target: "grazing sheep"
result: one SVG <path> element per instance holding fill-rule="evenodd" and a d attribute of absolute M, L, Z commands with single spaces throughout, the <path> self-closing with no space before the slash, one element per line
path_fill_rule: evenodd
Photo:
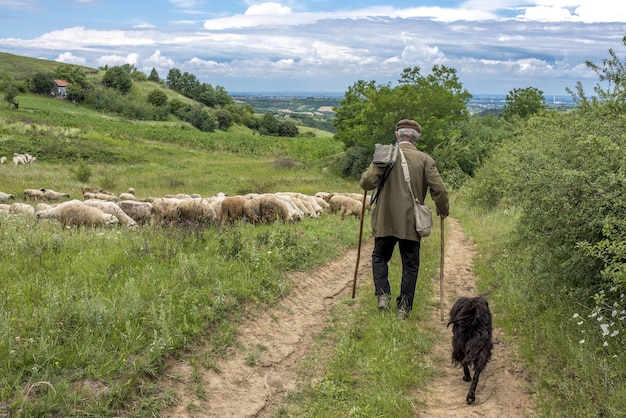
<path fill-rule="evenodd" d="M 7 202 L 10 200 L 14 200 L 15 198 L 13 194 L 9 194 L 2 192 L 0 192 L 0 202 Z"/>
<path fill-rule="evenodd" d="M 492 338 L 492 319 L 487 300 L 483 295 L 475 297 L 462 297 L 457 300 L 451 309 L 447 326 L 453 324 L 452 351 L 452 360 L 455 365 L 462 365 L 464 373 L 463 380 L 471 383 L 466 399 L 467 404 L 473 404 L 475 400 L 475 393 L 480 374 L 485 368 L 491 357 L 493 345 Z M 470 365 L 474 370 L 474 375 L 472 379 L 470 372 Z"/>
<path fill-rule="evenodd" d="M 26 159 L 24 155 L 16 153 L 14 153 L 12 159 L 14 163 L 14 165 L 22 164 L 26 164 Z"/>
<path fill-rule="evenodd" d="M 350 197 L 340 194 L 333 194 L 329 202 L 331 214 L 340 211 L 342 220 L 344 220 L 347 216 L 354 215 L 356 219 L 360 219 L 361 213 L 362 200 L 358 201 Z"/>
<path fill-rule="evenodd" d="M 118 197 L 110 193 L 104 192 L 97 192 L 99 193 L 95 193 L 95 199 L 97 199 L 105 201 L 117 202 L 119 200 Z"/>
<path fill-rule="evenodd" d="M 86 200 L 92 199 L 96 199 L 96 194 L 92 192 L 87 192 L 83 193 L 83 199 Z"/>
<path fill-rule="evenodd" d="M 123 200 L 117 203 L 120 208 L 129 216 L 139 224 L 143 224 L 147 223 L 151 221 L 153 216 L 152 203 L 150 202 L 141 202 L 133 200 Z"/>
<path fill-rule="evenodd" d="M 164 198 L 155 199 L 152 203 L 153 214 L 156 222 L 163 223 L 177 223 L 180 219 L 180 214 L 178 210 L 178 204 L 183 200 L 177 199 L 164 197 Z"/>
<path fill-rule="evenodd" d="M 243 208 L 244 216 L 249 223 L 256 224 L 260 221 L 259 211 L 260 207 L 259 198 L 257 197 L 250 197 L 252 198 L 247 198 Z"/>
<path fill-rule="evenodd" d="M 102 212 L 110 214 L 116 217 L 121 225 L 128 227 L 133 227 L 137 225 L 137 222 L 123 211 L 115 202 L 105 201 L 100 200 L 96 199 L 90 199 L 81 203 L 84 205 L 94 207 L 102 211 Z"/>
<path fill-rule="evenodd" d="M 195 223 L 213 223 L 217 221 L 218 216 L 215 210 L 208 200 L 200 198 L 183 199 L 177 206 L 180 221 Z"/>
<path fill-rule="evenodd" d="M 6 156 L 2 156 L 1 158 L 0 156 L 0 164 L 5 164 L 7 160 L 7 157 Z"/>
<path fill-rule="evenodd" d="M 132 188 L 129 188 L 127 192 L 122 193 L 118 196 L 119 200 L 136 200 L 135 191 L 135 189 L 131 187 Z"/>
<path fill-rule="evenodd" d="M 0 214 L 8 214 L 10 213 L 10 209 L 11 205 L 9 204 L 0 204 Z"/>
<path fill-rule="evenodd" d="M 224 198 L 221 202 L 220 211 L 219 217 L 222 223 L 232 223 L 238 220 L 243 218 L 244 214 L 244 207 L 248 199 L 244 197 L 240 196 L 229 196 Z"/>
<path fill-rule="evenodd" d="M 85 226 L 92 227 L 114 225 L 119 223 L 118 219 L 113 215 L 106 213 L 95 207 L 87 206 L 79 202 L 78 204 L 59 205 L 51 209 L 37 212 L 37 219 L 55 219 L 61 222 L 62 226 Z"/>
<path fill-rule="evenodd" d="M 303 218 L 305 213 L 299 208 L 291 197 L 285 194 L 277 193 L 274 195 L 285 203 L 289 211 L 290 216 L 293 221 L 298 221 Z"/>
<path fill-rule="evenodd" d="M 9 212 L 11 214 L 20 214 L 24 213 L 29 214 L 35 214 L 35 208 L 29 204 L 17 202 L 10 205 Z"/>
<path fill-rule="evenodd" d="M 105 191 L 101 188 L 93 188 L 85 187 L 81 189 L 81 191 L 83 195 L 86 193 L 93 193 L 94 195 L 97 193 L 102 193 Z"/>
<path fill-rule="evenodd" d="M 44 195 L 42 191 L 38 189 L 25 189 L 24 192 L 24 199 L 27 200 L 33 199 L 34 200 L 42 200 L 44 199 Z"/>
<path fill-rule="evenodd" d="M 64 198 L 68 198 L 71 196 L 67 193 L 64 193 L 55 191 L 51 189 L 47 189 L 43 188 L 39 190 L 43 193 L 43 199 L 46 200 L 51 201 L 55 201 L 60 200 Z"/>
<path fill-rule="evenodd" d="M 260 196 L 259 200 L 259 218 L 262 223 L 271 223 L 280 220 L 286 223 L 290 223 L 294 221 L 289 207 L 285 201 L 273 194 L 268 194 Z"/>

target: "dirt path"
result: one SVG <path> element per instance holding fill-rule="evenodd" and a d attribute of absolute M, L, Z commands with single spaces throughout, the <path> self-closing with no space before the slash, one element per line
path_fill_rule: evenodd
<path fill-rule="evenodd" d="M 188 363 L 182 362 L 172 365 L 166 374 L 172 378 L 167 385 L 174 390 L 181 401 L 174 407 L 162 412 L 162 417 L 259 417 L 268 416 L 286 393 L 296 388 L 295 364 L 306 354 L 313 341 L 313 337 L 324 328 L 329 311 L 338 301 L 340 295 L 350 295 L 357 250 L 351 250 L 336 260 L 311 272 L 293 274 L 293 281 L 296 285 L 293 291 L 273 309 L 261 312 L 242 326 L 236 344 L 225 361 L 219 364 L 219 373 L 201 367 L 195 373 Z M 441 322 L 439 309 L 433 309 L 431 321 L 434 329 L 441 329 L 441 338 L 430 357 L 432 361 L 441 363 L 442 375 L 430 384 L 428 392 L 415 395 L 426 401 L 426 408 L 417 416 L 430 417 L 530 417 L 532 401 L 522 385 L 523 372 L 519 365 L 510 362 L 508 352 L 511 347 L 501 341 L 499 330 L 495 330 L 495 348 L 493 357 L 478 385 L 476 406 L 467 406 L 464 401 L 469 384 L 461 380 L 462 372 L 450 366 L 450 333 Z M 457 296 L 475 294 L 475 278 L 472 274 L 473 249 L 456 220 L 448 218 L 445 266 L 446 287 L 445 298 L 446 313 Z M 371 266 L 370 257 L 373 240 L 363 244 L 357 281 L 371 280 Z M 199 395 L 192 393 L 193 382 L 202 387 L 206 393 Z M 439 288 L 438 282 L 436 294 L 438 300 Z"/>
<path fill-rule="evenodd" d="M 464 403 L 470 384 L 462 380 L 462 369 L 453 367 L 450 360 L 451 352 L 451 332 L 441 321 L 440 309 L 433 309 L 430 322 L 442 331 L 442 337 L 429 356 L 430 360 L 438 364 L 442 375 L 429 383 L 427 392 L 415 395 L 426 402 L 426 406 L 417 416 L 422 417 L 479 417 L 496 418 L 533 417 L 533 401 L 524 384 L 525 373 L 520 363 L 511 360 L 510 352 L 513 348 L 512 344 L 504 341 L 502 330 L 495 327 L 493 331 L 494 339 L 494 347 L 492 358 L 480 378 L 476 393 L 476 403 L 470 406 Z M 444 263 L 444 314 L 446 321 L 448 312 L 455 300 L 461 296 L 473 296 L 477 294 L 475 283 L 477 279 L 473 274 L 473 260 L 475 256 L 474 248 L 465 235 L 457 220 L 448 217 L 446 221 L 446 245 Z M 433 293 L 436 297 L 438 307 L 440 288 L 437 280 Z"/>

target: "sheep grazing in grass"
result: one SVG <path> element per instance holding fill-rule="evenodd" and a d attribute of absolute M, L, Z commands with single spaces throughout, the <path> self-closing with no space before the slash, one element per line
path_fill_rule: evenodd
<path fill-rule="evenodd" d="M 175 223 L 179 222 L 180 218 L 180 214 L 178 210 L 178 205 L 181 201 L 180 199 L 168 198 L 159 198 L 152 201 L 152 207 L 155 221 L 159 223 Z"/>
<path fill-rule="evenodd" d="M 14 153 L 12 158 L 14 165 L 25 164 L 26 164 L 26 158 L 24 155 L 16 153 Z"/>
<path fill-rule="evenodd" d="M 55 191 L 51 189 L 49 189 L 41 188 L 40 190 L 43 194 L 43 198 L 44 200 L 53 201 L 57 201 L 65 198 L 69 198 L 71 196 L 67 193 L 64 193 Z"/>
<path fill-rule="evenodd" d="M 19 202 L 17 202 L 10 205 L 9 212 L 11 214 L 30 214 L 34 215 L 35 213 L 35 208 L 32 206 L 28 204 Z"/>
<path fill-rule="evenodd" d="M 219 215 L 222 224 L 228 223 L 232 223 L 243 218 L 244 216 L 244 207 L 248 199 L 242 196 L 228 196 L 223 199 L 221 203 Z"/>
<path fill-rule="evenodd" d="M 247 221 L 253 224 L 259 223 L 260 219 L 259 211 L 260 205 L 258 197 L 251 197 L 247 198 L 243 208 L 244 216 Z"/>
<path fill-rule="evenodd" d="M 123 200 L 117 203 L 120 208 L 129 216 L 135 221 L 140 224 L 145 224 L 151 221 L 153 216 L 152 203 L 150 202 L 141 202 L 133 200 Z"/>
<path fill-rule="evenodd" d="M 208 200 L 200 198 L 192 198 L 190 199 L 184 199 L 177 204 L 177 208 L 180 222 L 197 223 L 201 224 L 208 223 L 216 223 L 218 216 L 215 210 Z"/>
<path fill-rule="evenodd" d="M 9 204 L 1 204 L 0 202 L 0 214 L 8 214 L 10 213 L 10 209 L 11 205 Z"/>
<path fill-rule="evenodd" d="M 119 223 L 119 220 L 113 215 L 106 213 L 95 207 L 87 206 L 81 203 L 73 202 L 69 204 L 62 204 L 47 210 L 40 211 L 36 213 L 37 219 L 54 219 L 60 221 L 63 226 L 85 226 L 92 227 L 114 225 Z"/>
<path fill-rule="evenodd" d="M 24 192 L 24 199 L 27 200 L 44 200 L 44 193 L 39 189 L 25 189 Z"/>
<path fill-rule="evenodd" d="M 333 194 L 330 198 L 329 204 L 331 213 L 340 212 L 342 220 L 351 215 L 355 216 L 355 218 L 360 219 L 361 214 L 362 200 L 358 201 L 350 197 L 340 194 Z"/>
<path fill-rule="evenodd" d="M 117 202 L 119 200 L 118 197 L 110 193 L 102 192 L 97 192 L 99 193 L 95 193 L 95 199 L 97 199 L 105 201 Z"/>
<path fill-rule="evenodd" d="M 128 215 L 114 202 L 98 200 L 99 199 L 89 199 L 81 203 L 84 205 L 94 207 L 101 210 L 102 212 L 110 214 L 116 217 L 121 225 L 128 227 L 133 227 L 137 225 L 137 222 L 133 218 Z"/>
<path fill-rule="evenodd" d="M 259 216 L 260 222 L 267 223 L 271 223 L 279 220 L 285 223 L 292 223 L 294 220 L 291 214 L 291 210 L 286 202 L 273 194 L 268 194 L 260 196 L 259 200 Z"/>
<path fill-rule="evenodd" d="M 10 200 L 14 200 L 15 198 L 13 194 L 9 194 L 2 192 L 0 192 L 0 202 L 7 202 Z"/>
<path fill-rule="evenodd" d="M 1 158 L 0 156 L 0 164 L 5 164 L 7 160 L 7 157 L 6 156 L 2 156 Z"/>
<path fill-rule="evenodd" d="M 120 193 L 118 197 L 119 199 L 120 200 L 136 200 L 135 191 L 135 189 L 131 187 L 126 191 L 128 192 Z"/>

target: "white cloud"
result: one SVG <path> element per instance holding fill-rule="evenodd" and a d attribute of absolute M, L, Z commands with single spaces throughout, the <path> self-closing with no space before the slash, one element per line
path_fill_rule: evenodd
<path fill-rule="evenodd" d="M 107 55 L 99 57 L 97 60 L 98 67 L 110 66 L 119 66 L 127 64 L 130 64 L 136 67 L 138 63 L 140 58 L 139 54 L 135 53 L 131 53 L 125 56 L 115 55 Z"/>
<path fill-rule="evenodd" d="M 291 14 L 291 10 L 288 6 L 283 6 L 279 3 L 270 2 L 268 3 L 263 3 L 251 6 L 247 9 L 244 15 L 250 16 L 255 15 L 286 15 Z"/>
<path fill-rule="evenodd" d="M 70 52 L 65 52 L 61 54 L 55 59 L 55 61 L 69 64 L 79 65 L 83 65 L 83 66 L 87 64 L 87 59 L 83 57 L 80 57 L 76 56 Z"/>

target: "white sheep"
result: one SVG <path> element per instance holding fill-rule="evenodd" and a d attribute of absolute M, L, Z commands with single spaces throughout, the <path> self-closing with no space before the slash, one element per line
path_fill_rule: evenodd
<path fill-rule="evenodd" d="M 0 164 L 5 164 L 7 160 L 7 157 L 6 156 L 2 156 L 1 158 L 0 156 Z"/>
<path fill-rule="evenodd" d="M 177 204 L 177 208 L 179 216 L 179 220 L 181 221 L 197 223 L 213 223 L 217 221 L 218 216 L 214 208 L 208 200 L 200 198 L 193 198 L 189 199 L 184 199 Z"/>
<path fill-rule="evenodd" d="M 221 223 L 232 223 L 243 218 L 244 216 L 244 205 L 248 199 L 242 196 L 226 196 L 221 202 L 219 216 Z"/>
<path fill-rule="evenodd" d="M 9 204 L 0 204 L 0 214 L 8 214 L 10 213 L 10 209 L 11 205 Z"/>
<path fill-rule="evenodd" d="M 160 223 L 177 223 L 180 219 L 180 214 L 178 210 L 178 204 L 183 200 L 172 198 L 167 198 L 163 198 L 155 199 L 152 203 L 152 207 L 155 220 Z"/>
<path fill-rule="evenodd" d="M 120 208 L 129 216 L 138 223 L 143 224 L 147 223 L 151 221 L 153 217 L 152 202 L 141 202 L 133 200 L 123 200 L 117 203 Z"/>
<path fill-rule="evenodd" d="M 30 214 L 35 214 L 35 210 L 34 207 L 28 204 L 19 202 L 18 202 L 11 204 L 9 209 L 9 213 L 14 214 L 23 214 L 21 213 Z"/>
<path fill-rule="evenodd" d="M 33 199 L 36 200 L 43 200 L 44 196 L 43 192 L 39 189 L 25 189 L 24 192 L 24 199 L 27 200 Z"/>
<path fill-rule="evenodd" d="M 118 195 L 119 200 L 136 200 L 135 191 L 135 189 L 131 187 L 131 188 L 128 189 L 127 192 L 120 193 L 119 197 Z"/>
<path fill-rule="evenodd" d="M 65 193 L 54 191 L 56 190 L 41 188 L 43 189 L 40 189 L 43 194 L 43 198 L 46 200 L 51 201 L 55 201 L 70 197 L 69 193 Z"/>
<path fill-rule="evenodd" d="M 10 200 L 14 200 L 15 198 L 13 194 L 9 194 L 2 192 L 0 192 L 0 202 L 7 202 Z"/>
<path fill-rule="evenodd" d="M 99 193 L 95 193 L 95 199 L 97 199 L 105 201 L 117 202 L 119 200 L 118 197 L 110 193 L 104 192 L 97 192 Z"/>
<path fill-rule="evenodd" d="M 286 201 L 273 194 L 264 194 L 259 199 L 259 218 L 261 222 L 267 223 L 271 223 L 275 221 L 280 220 L 286 223 L 290 223 L 294 221 L 291 208 Z"/>
<path fill-rule="evenodd" d="M 359 220 L 361 213 L 362 200 L 360 202 L 352 198 L 342 194 L 333 194 L 329 201 L 331 213 L 335 212 L 340 211 L 342 220 L 348 216 L 353 215 Z"/>
<path fill-rule="evenodd" d="M 123 211 L 115 202 L 106 201 L 95 199 L 89 199 L 82 202 L 83 205 L 97 208 L 103 212 L 110 214 L 116 217 L 121 225 L 128 227 L 133 227 L 137 225 L 137 222 Z"/>
<path fill-rule="evenodd" d="M 24 155 L 22 154 L 14 153 L 12 159 L 14 163 L 14 165 L 22 164 L 26 164 L 26 159 Z"/>
<path fill-rule="evenodd" d="M 61 222 L 62 226 L 87 226 L 92 227 L 101 226 L 114 225 L 119 223 L 118 219 L 113 215 L 106 213 L 95 207 L 87 206 L 78 201 L 78 203 L 62 204 L 47 210 L 40 211 L 36 213 L 37 219 L 55 219 Z"/>

